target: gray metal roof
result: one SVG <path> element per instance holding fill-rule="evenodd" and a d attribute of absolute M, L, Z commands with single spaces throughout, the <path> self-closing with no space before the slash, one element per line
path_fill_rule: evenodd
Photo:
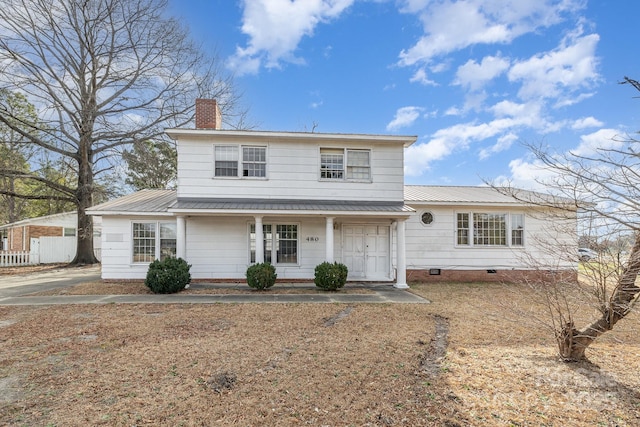
<path fill-rule="evenodd" d="M 528 203 L 517 199 L 511 196 L 500 193 L 495 189 L 490 187 L 474 186 L 432 186 L 406 185 L 404 189 L 405 202 L 409 204 L 415 203 L 434 204 L 479 204 L 490 205 L 494 204 L 505 205 L 527 205 Z M 527 197 L 525 200 L 532 200 L 532 195 L 542 201 L 543 194 L 526 191 Z"/>
<path fill-rule="evenodd" d="M 344 212 L 397 213 L 413 212 L 413 210 L 402 202 L 356 201 L 316 200 L 287 200 L 265 199 L 179 199 L 170 207 L 170 211 L 185 210 L 237 210 L 260 211 L 303 211 Z"/>
<path fill-rule="evenodd" d="M 169 206 L 176 201 L 177 195 L 176 190 L 149 189 L 145 189 L 132 194 L 121 197 L 98 205 L 87 210 L 92 214 L 123 212 L 121 213 L 166 213 Z"/>

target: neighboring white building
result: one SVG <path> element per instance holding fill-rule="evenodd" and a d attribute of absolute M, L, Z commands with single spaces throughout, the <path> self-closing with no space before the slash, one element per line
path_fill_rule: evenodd
<path fill-rule="evenodd" d="M 194 279 L 243 279 L 248 266 L 255 262 L 268 261 L 275 265 L 280 280 L 313 279 L 316 264 L 337 261 L 347 264 L 350 280 L 394 281 L 397 287 L 407 287 L 407 277 L 445 279 L 447 272 L 463 272 L 475 280 L 491 280 L 495 272 L 525 269 L 517 254 L 536 250 L 530 236 L 544 226 L 538 216 L 529 216 L 527 206 L 488 188 L 404 186 L 404 150 L 417 139 L 413 136 L 337 134 L 219 130 L 216 125 L 220 123 L 215 100 L 198 100 L 196 104 L 196 129 L 169 129 L 166 133 L 178 143 L 178 190 L 144 190 L 94 207 L 87 212 L 102 217 L 102 278 L 107 279 L 140 279 L 145 277 L 150 261 L 167 256 L 183 257 L 192 265 L 191 272 Z"/>
<path fill-rule="evenodd" d="M 71 261 L 75 255 L 77 228 L 77 212 L 65 212 L 40 217 L 30 218 L 0 226 L 0 251 L 19 252 L 40 252 L 47 248 L 47 253 L 40 257 L 40 263 L 66 262 Z M 100 246 L 101 220 L 100 216 L 94 216 L 94 249 L 97 257 L 100 258 Z M 40 244 L 45 241 L 48 246 L 44 249 Z"/>

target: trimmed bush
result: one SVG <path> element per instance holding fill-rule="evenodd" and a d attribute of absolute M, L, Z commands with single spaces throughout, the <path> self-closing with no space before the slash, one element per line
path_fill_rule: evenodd
<path fill-rule="evenodd" d="M 316 286 L 324 290 L 331 291 L 335 291 L 343 287 L 346 283 L 348 272 L 347 266 L 343 264 L 335 262 L 333 263 L 325 262 L 316 266 L 315 271 L 315 277 L 314 282 Z"/>
<path fill-rule="evenodd" d="M 255 264 L 247 268 L 246 275 L 247 283 L 252 288 L 259 290 L 264 290 L 273 286 L 275 283 L 277 276 L 276 271 L 274 266 L 267 262 L 263 263 Z"/>
<path fill-rule="evenodd" d="M 161 261 L 156 260 L 150 264 L 144 284 L 154 293 L 166 294 L 179 292 L 184 289 L 191 279 L 190 270 L 191 265 L 181 258 L 175 258 L 169 257 Z"/>

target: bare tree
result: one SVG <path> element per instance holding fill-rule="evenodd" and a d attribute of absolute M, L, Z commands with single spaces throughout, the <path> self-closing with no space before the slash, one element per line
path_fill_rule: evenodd
<path fill-rule="evenodd" d="M 44 183 L 56 192 L 49 199 L 74 202 L 78 212 L 78 250 L 73 263 L 88 264 L 97 262 L 93 252 L 93 227 L 91 219 L 85 212 L 93 203 L 97 179 L 117 164 L 120 149 L 141 141 L 163 138 L 163 128 L 183 126 L 193 119 L 195 98 L 216 98 L 219 102 L 226 121 L 232 121 L 238 106 L 238 97 L 233 88 L 231 77 L 225 74 L 216 58 L 206 54 L 190 40 L 187 30 L 175 19 L 167 18 L 167 0 L 4 0 L 0 12 L 0 87 L 23 93 L 39 110 L 40 120 L 36 129 L 14 116 L 5 103 L 0 103 L 0 122 L 19 133 L 32 144 L 39 146 L 71 166 L 77 175 L 77 183 L 73 186 L 62 184 L 16 170 L 5 169 L 0 172 L 3 176 L 18 176 Z"/>
<path fill-rule="evenodd" d="M 30 170 L 29 162 L 34 155 L 34 151 L 20 134 L 9 127 L 0 123 L 0 169 L 12 169 L 25 172 Z M 11 223 L 17 221 L 28 212 L 28 200 L 15 198 L 16 191 L 30 192 L 20 180 L 14 176 L 6 176 L 0 175 L 0 219 L 0 223 Z M 33 105 L 29 104 L 24 96 L 4 90 L 0 90 L 0 102 L 12 111 L 12 115 L 21 117 L 21 121 L 33 123 L 37 121 L 37 116 Z"/>
<path fill-rule="evenodd" d="M 640 141 L 630 136 L 610 140 L 600 148 L 562 153 L 556 153 L 540 146 L 528 145 L 529 149 L 550 178 L 540 181 L 557 197 L 553 202 L 534 200 L 528 193 L 507 187 L 495 187 L 500 191 L 535 206 L 577 211 L 579 220 L 585 225 L 587 239 L 598 252 L 598 257 L 580 266 L 579 275 L 567 271 L 547 274 L 542 280 L 528 279 L 527 283 L 547 306 L 561 357 L 568 362 L 584 359 L 586 349 L 600 336 L 610 330 L 632 310 L 640 295 L 640 288 L 637 284 L 640 267 Z M 578 262 L 575 245 L 563 245 L 551 238 L 546 241 L 547 252 L 554 254 L 555 259 Z M 624 82 L 640 90 L 640 83 L 626 77 Z M 577 319 L 592 318 L 579 329 L 576 325 Z M 542 270 L 535 259 L 531 259 L 531 265 Z M 564 232 L 576 232 L 575 228 Z"/>

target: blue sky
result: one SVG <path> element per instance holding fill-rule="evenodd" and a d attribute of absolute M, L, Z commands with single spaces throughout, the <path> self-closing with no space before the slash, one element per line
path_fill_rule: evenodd
<path fill-rule="evenodd" d="M 559 151 L 593 152 L 596 148 L 620 144 L 613 138 L 640 131 L 638 93 L 628 85 L 617 84 L 626 76 L 640 80 L 640 57 L 636 54 L 640 31 L 636 21 L 640 8 L 637 0 L 313 0 L 170 0 L 170 13 L 182 18 L 202 47 L 216 51 L 242 91 L 253 121 L 263 130 L 356 133 L 417 135 L 418 141 L 405 152 L 407 184 L 452 185 L 479 185 L 483 179 L 509 180 L 521 187 L 535 188 L 534 178 L 543 174 L 521 143 L 545 144 Z"/>

